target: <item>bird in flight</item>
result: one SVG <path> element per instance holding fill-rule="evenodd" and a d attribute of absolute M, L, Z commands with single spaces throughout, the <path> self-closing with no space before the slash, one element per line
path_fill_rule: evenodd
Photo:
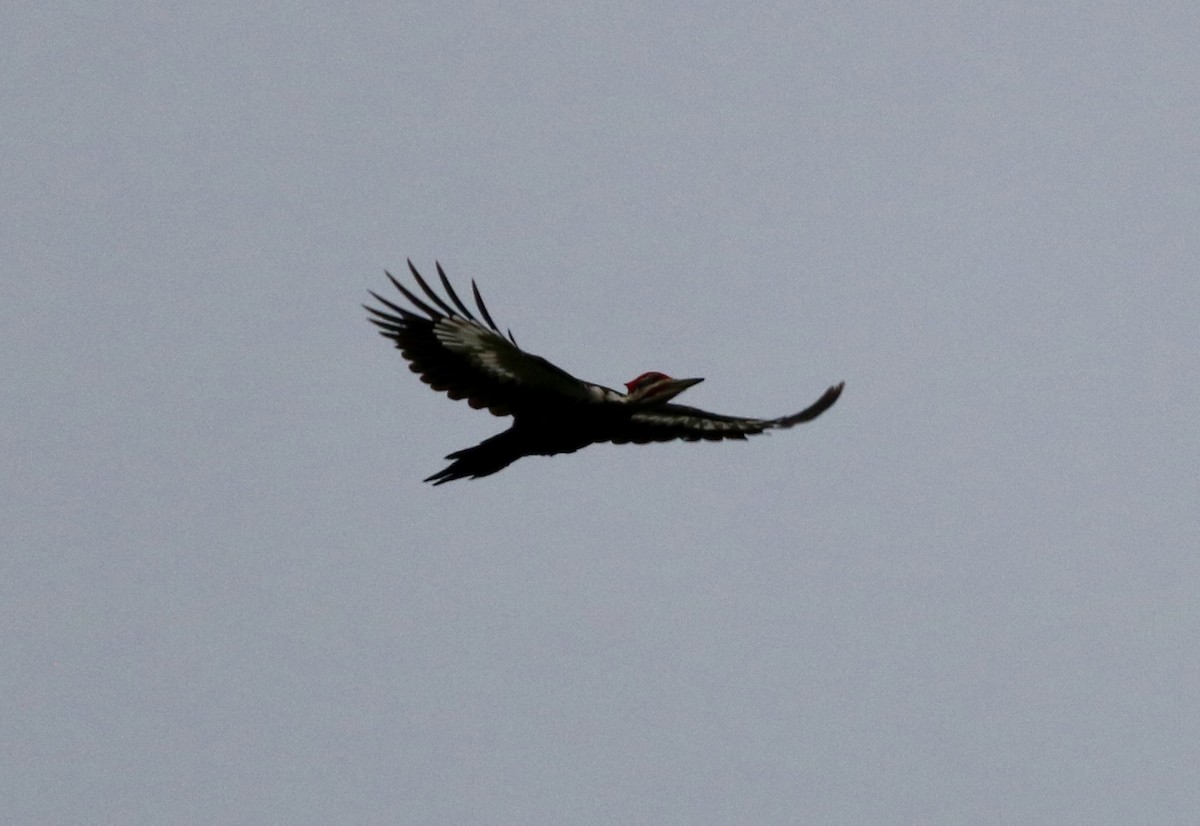
<path fill-rule="evenodd" d="M 845 383 L 834 385 L 809 407 L 786 417 L 763 419 L 723 415 L 673 403 L 672 399 L 703 378 L 676 379 L 659 372 L 645 372 L 626 384 L 626 393 L 576 378 L 543 358 L 519 348 L 511 332 L 501 333 L 472 280 L 473 297 L 481 320 L 458 297 L 439 263 L 436 270 L 449 303 L 429 285 L 409 260 L 408 268 L 427 301 L 384 272 L 413 308 L 400 306 L 372 291 L 382 308 L 364 306 L 384 337 L 391 339 L 424 383 L 456 400 L 466 399 L 471 407 L 514 418 L 510 428 L 474 446 L 448 454 L 449 466 L 423 480 L 438 485 L 461 478 L 477 478 L 496 473 L 523 456 L 571 453 L 593 443 L 642 444 L 654 442 L 740 439 L 772 429 L 785 429 L 816 418 L 836 402 Z"/>

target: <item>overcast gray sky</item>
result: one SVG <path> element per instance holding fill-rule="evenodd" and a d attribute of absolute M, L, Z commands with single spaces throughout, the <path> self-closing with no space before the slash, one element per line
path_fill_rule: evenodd
<path fill-rule="evenodd" d="M 0 12 L 0 295 L 3 461 L 0 483 L 0 821 L 17 824 L 729 824 L 1193 823 L 1200 814 L 1199 482 L 1200 8 L 1194 3 L 1077 3 L 513 3 L 244 4 L 16 3 Z M 359 304 L 408 258 L 482 287 L 493 314 L 528 349 L 611 387 L 649 369 L 709 379 L 685 400 L 717 411 L 768 416 L 794 412 L 843 379 L 843 399 L 817 422 L 742 444 L 593 448 L 566 457 L 524 459 L 495 477 L 432 488 L 419 480 L 506 423 L 427 390 L 366 322 Z"/>

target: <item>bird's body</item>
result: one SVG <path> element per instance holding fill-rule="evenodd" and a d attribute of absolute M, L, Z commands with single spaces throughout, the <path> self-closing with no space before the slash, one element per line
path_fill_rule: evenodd
<path fill-rule="evenodd" d="M 819 400 L 801 412 L 774 420 L 727 416 L 672 403 L 672 398 L 703 379 L 673 379 L 659 372 L 647 372 L 626 384 L 626 393 L 575 378 L 546 360 L 519 348 L 510 332 L 506 338 L 494 322 L 473 282 L 473 295 L 482 320 L 476 318 L 456 295 L 440 265 L 436 269 L 451 304 L 435 293 L 409 261 L 409 270 L 429 301 L 422 300 L 388 274 L 389 279 L 420 313 L 371 293 L 386 309 L 366 307 L 386 338 L 391 339 L 423 381 L 454 399 L 466 399 L 473 408 L 486 408 L 497 416 L 513 416 L 513 426 L 479 444 L 448 455 L 451 465 L 424 480 L 439 484 L 461 478 L 477 478 L 495 473 L 523 456 L 569 453 L 594 443 L 646 443 L 680 439 L 688 441 L 738 439 L 770 429 L 785 428 L 816 418 L 836 401 L 844 385 L 831 386 Z"/>

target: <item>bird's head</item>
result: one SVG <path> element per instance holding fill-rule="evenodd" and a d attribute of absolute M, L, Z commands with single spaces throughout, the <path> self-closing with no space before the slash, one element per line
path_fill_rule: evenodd
<path fill-rule="evenodd" d="M 660 404 L 668 401 L 690 387 L 701 382 L 702 378 L 675 379 L 662 373 L 653 371 L 644 373 L 626 384 L 627 390 L 627 401 L 640 404 Z"/>

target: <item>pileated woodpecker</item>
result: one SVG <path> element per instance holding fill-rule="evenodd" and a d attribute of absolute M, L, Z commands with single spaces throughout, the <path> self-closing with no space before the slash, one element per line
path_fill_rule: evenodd
<path fill-rule="evenodd" d="M 447 455 L 452 464 L 423 480 L 436 485 L 465 477 L 476 478 L 495 473 L 523 456 L 571 453 L 593 443 L 641 444 L 681 439 L 685 441 L 739 439 L 771 429 L 787 428 L 814 419 L 835 403 L 845 383 L 830 387 L 816 402 L 798 413 L 774 419 L 734 417 L 671 403 L 671 399 L 703 378 L 674 379 L 659 372 L 646 372 L 626 384 L 626 394 L 576 378 L 543 358 L 520 349 L 511 333 L 503 334 L 492 319 L 473 280 L 474 301 L 483 320 L 477 319 L 458 297 L 439 263 L 436 269 L 451 306 L 427 284 L 410 260 L 407 267 L 431 304 L 421 299 L 386 272 L 392 283 L 421 314 L 370 292 L 386 309 L 364 306 L 373 316 L 369 317 L 396 346 L 421 380 L 454 399 L 466 399 L 473 409 L 486 408 L 497 416 L 513 416 L 512 427 L 474 446 Z"/>

